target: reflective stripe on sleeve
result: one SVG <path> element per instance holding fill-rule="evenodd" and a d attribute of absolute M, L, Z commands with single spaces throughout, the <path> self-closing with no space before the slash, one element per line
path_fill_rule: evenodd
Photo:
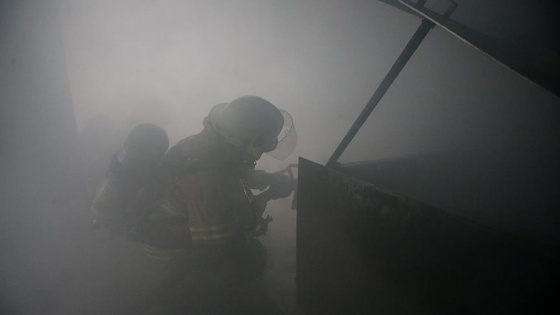
<path fill-rule="evenodd" d="M 229 242 L 233 238 L 237 236 L 240 233 L 239 224 L 237 220 L 230 223 L 220 225 L 201 227 L 190 226 L 191 238 L 194 244 L 223 244 Z"/>
<path fill-rule="evenodd" d="M 163 249 L 145 244 L 142 244 L 142 247 L 145 253 L 149 256 L 156 259 L 161 260 L 168 261 L 170 260 L 182 251 L 181 249 Z"/>

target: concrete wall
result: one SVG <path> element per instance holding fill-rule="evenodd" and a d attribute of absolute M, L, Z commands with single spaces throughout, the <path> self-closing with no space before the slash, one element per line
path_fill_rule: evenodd
<path fill-rule="evenodd" d="M 2 255 L 0 262 L 0 314 L 31 314 L 46 311 L 57 301 L 53 289 L 63 279 L 67 262 L 64 255 L 68 252 L 68 231 L 76 226 L 77 211 L 75 205 L 76 192 L 81 191 L 77 167 L 78 162 L 75 123 L 57 15 L 56 1 L 41 0 L 21 1 L 0 1 L 0 27 L 2 31 L 0 39 L 0 81 L 0 248 Z"/>

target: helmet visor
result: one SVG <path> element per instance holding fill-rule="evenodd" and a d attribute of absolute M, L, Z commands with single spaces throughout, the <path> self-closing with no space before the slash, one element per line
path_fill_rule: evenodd
<path fill-rule="evenodd" d="M 283 160 L 287 158 L 294 150 L 297 144 L 297 135 L 293 121 L 292 116 L 286 111 L 279 109 L 284 118 L 284 124 L 277 138 L 278 143 L 275 149 L 265 153 L 279 160 Z"/>

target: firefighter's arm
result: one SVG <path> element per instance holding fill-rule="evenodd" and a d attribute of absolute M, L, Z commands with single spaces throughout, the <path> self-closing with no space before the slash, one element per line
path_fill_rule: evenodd
<path fill-rule="evenodd" d="M 293 181 L 284 171 L 272 173 L 268 173 L 263 170 L 253 170 L 243 180 L 245 186 L 250 189 L 264 190 L 268 188 L 268 193 L 262 197 L 266 196 L 270 199 L 275 199 L 284 198 L 290 195 L 293 190 Z"/>
<path fill-rule="evenodd" d="M 292 193 L 294 185 L 290 181 L 288 177 L 282 174 L 282 177 L 278 176 L 278 180 L 270 185 L 268 189 L 259 194 L 255 196 L 253 200 L 255 207 L 255 213 L 257 218 L 262 216 L 266 208 L 267 202 L 270 200 L 274 200 L 287 197 Z"/>
<path fill-rule="evenodd" d="M 255 236 L 261 235 L 266 233 L 268 224 L 273 220 L 270 216 L 263 218 L 263 215 L 266 209 L 267 203 L 270 200 L 274 200 L 287 197 L 294 191 L 295 186 L 293 178 L 280 172 L 272 173 L 267 173 L 264 171 L 254 171 L 249 179 L 250 183 L 246 182 L 248 187 L 250 184 L 252 188 L 257 189 L 264 190 L 263 192 L 253 197 L 253 203 L 256 222 L 255 231 Z"/>
<path fill-rule="evenodd" d="M 282 198 L 289 196 L 293 189 L 292 190 L 293 185 L 288 185 L 272 186 L 267 190 L 261 193 L 253 198 L 253 203 L 255 215 L 255 224 L 253 234 L 253 236 L 258 236 L 266 234 L 268 230 L 268 225 L 273 219 L 269 216 L 263 217 L 264 211 L 266 210 L 267 202 L 271 200 Z"/>
<path fill-rule="evenodd" d="M 272 174 L 265 172 L 267 171 L 261 170 L 253 170 L 248 173 L 244 179 L 244 183 L 247 188 L 253 189 L 264 190 L 269 186 L 272 179 L 271 178 Z"/>

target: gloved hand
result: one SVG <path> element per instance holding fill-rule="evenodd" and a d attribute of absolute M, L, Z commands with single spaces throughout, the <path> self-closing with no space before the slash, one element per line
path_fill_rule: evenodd
<path fill-rule="evenodd" d="M 267 191 L 269 198 L 272 199 L 286 198 L 291 194 L 294 189 L 294 186 L 290 179 L 287 175 L 276 175 L 271 183 L 269 188 Z"/>
<path fill-rule="evenodd" d="M 275 176 L 263 170 L 253 170 L 246 175 L 244 179 L 244 184 L 248 187 L 252 189 L 265 190 L 269 186 L 272 179 Z"/>
<path fill-rule="evenodd" d="M 268 224 L 272 221 L 272 217 L 268 216 L 265 217 L 267 218 L 259 217 L 257 219 L 255 228 L 252 234 L 253 237 L 257 237 L 262 235 L 266 235 L 268 231 Z"/>

